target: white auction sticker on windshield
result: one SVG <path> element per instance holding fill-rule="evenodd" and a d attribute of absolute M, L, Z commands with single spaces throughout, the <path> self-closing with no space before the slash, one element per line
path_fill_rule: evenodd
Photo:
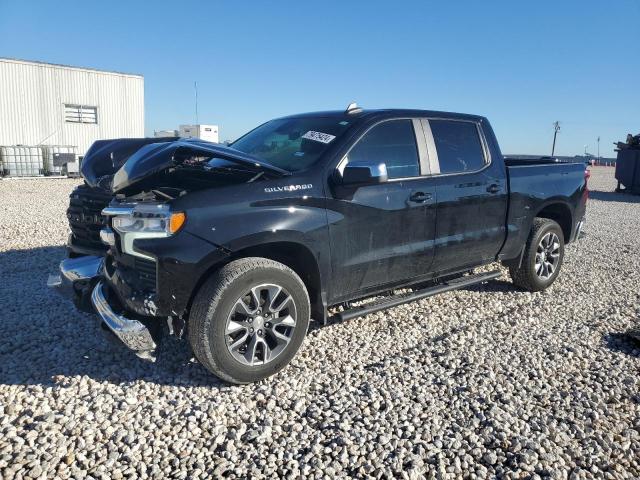
<path fill-rule="evenodd" d="M 316 141 L 327 144 L 331 142 L 336 136 L 320 132 L 313 131 L 309 131 L 303 135 L 302 138 Z"/>

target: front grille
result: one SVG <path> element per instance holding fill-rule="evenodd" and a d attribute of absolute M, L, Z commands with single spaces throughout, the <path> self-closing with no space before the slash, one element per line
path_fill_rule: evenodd
<path fill-rule="evenodd" d="M 71 243 L 71 247 L 75 246 L 80 248 L 94 250 L 102 252 L 106 251 L 106 247 L 101 241 L 99 235 L 100 230 L 106 225 L 105 220 L 101 213 L 102 209 L 109 205 L 112 195 L 101 190 L 90 187 L 86 185 L 80 185 L 70 194 L 70 202 L 67 212 L 67 216 L 72 234 Z"/>
<path fill-rule="evenodd" d="M 134 257 L 134 270 L 137 272 L 140 284 L 140 285 L 144 287 L 144 290 L 156 290 L 156 263 L 155 261 L 138 257 Z"/>
<path fill-rule="evenodd" d="M 110 280 L 112 287 L 116 288 L 123 297 L 135 297 L 141 294 L 148 294 L 156 292 L 156 261 L 127 254 L 121 254 L 111 249 L 105 258 L 104 266 L 105 276 Z"/>

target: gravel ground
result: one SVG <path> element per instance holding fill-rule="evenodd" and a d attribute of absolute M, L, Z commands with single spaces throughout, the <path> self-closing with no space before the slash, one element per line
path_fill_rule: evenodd
<path fill-rule="evenodd" d="M 612 169 L 596 168 L 592 174 L 586 239 L 568 248 L 560 279 L 547 292 L 532 294 L 513 289 L 506 273 L 501 281 L 434 297 L 355 320 L 312 328 L 293 364 L 275 378 L 244 387 L 223 385 L 192 360 L 187 344 L 172 339 L 164 346 L 157 364 L 149 364 L 105 342 L 94 317 L 76 312 L 71 305 L 47 291 L 44 283 L 63 255 L 67 229 L 64 212 L 74 180 L 42 180 L 0 181 L 0 316 L 4 337 L 0 342 L 0 470 L 2 477 L 149 478 L 265 477 L 288 476 L 443 478 L 640 478 L 640 345 L 623 333 L 640 321 L 640 198 L 612 193 L 615 186 Z"/>

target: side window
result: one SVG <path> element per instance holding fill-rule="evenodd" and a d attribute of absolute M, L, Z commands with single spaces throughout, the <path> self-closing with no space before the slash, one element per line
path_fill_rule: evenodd
<path fill-rule="evenodd" d="M 362 162 L 374 164 L 385 163 L 387 167 L 388 178 L 398 178 L 419 176 L 419 160 L 412 120 L 394 120 L 381 123 L 369 130 L 350 151 L 347 157 L 349 162 Z"/>
<path fill-rule="evenodd" d="M 429 123 L 434 139 L 437 151 L 440 168 L 440 173 L 459 173 L 480 170 L 485 164 L 484 153 L 476 125 L 472 122 L 443 120 L 430 120 Z"/>

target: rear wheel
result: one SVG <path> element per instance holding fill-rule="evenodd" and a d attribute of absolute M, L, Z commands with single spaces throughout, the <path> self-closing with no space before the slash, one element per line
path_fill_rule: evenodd
<path fill-rule="evenodd" d="M 536 218 L 526 244 L 521 264 L 514 262 L 508 265 L 511 276 L 514 284 L 529 291 L 540 291 L 546 289 L 554 282 L 558 275 L 564 258 L 564 238 L 562 230 L 558 223 L 552 220 L 544 218 Z"/>
<path fill-rule="evenodd" d="M 299 348 L 308 328 L 310 312 L 309 298 L 304 284 L 295 272 L 283 264 L 265 258 L 251 257 L 233 261 L 214 274 L 203 286 L 195 298 L 189 321 L 189 337 L 192 348 L 197 358 L 209 370 L 227 382 L 240 384 L 254 382 L 274 374 L 288 364 Z"/>

